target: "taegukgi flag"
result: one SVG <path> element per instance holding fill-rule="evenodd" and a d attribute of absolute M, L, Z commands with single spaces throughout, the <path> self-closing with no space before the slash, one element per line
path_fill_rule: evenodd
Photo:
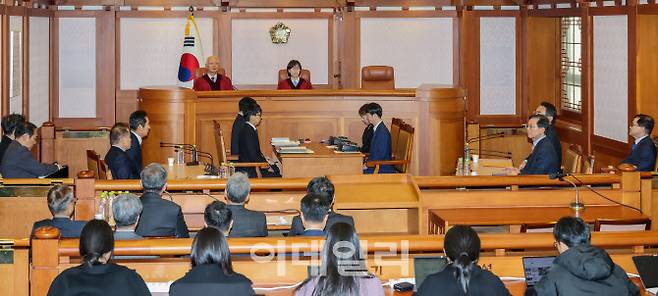
<path fill-rule="evenodd" d="M 181 54 L 178 75 L 178 85 L 182 87 L 192 88 L 194 82 L 196 70 L 200 67 L 201 61 L 203 61 L 203 51 L 198 27 L 195 21 L 193 13 L 190 13 L 187 18 L 185 29 L 185 35 L 183 45 L 183 49 Z"/>

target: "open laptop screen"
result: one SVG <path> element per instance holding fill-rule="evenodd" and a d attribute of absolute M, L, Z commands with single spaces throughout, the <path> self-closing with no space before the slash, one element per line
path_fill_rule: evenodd
<path fill-rule="evenodd" d="M 658 256 L 636 256 L 632 258 L 642 282 L 646 289 L 650 292 L 655 294 L 658 290 Z"/>
<path fill-rule="evenodd" d="M 414 256 L 414 266 L 415 288 L 416 290 L 420 287 L 425 278 L 430 275 L 441 271 L 447 266 L 448 262 L 444 256 Z"/>
<path fill-rule="evenodd" d="M 522 257 L 523 262 L 525 278 L 527 287 L 531 287 L 537 284 L 544 275 L 548 272 L 554 261 L 555 257 L 551 256 L 546 257 Z"/>

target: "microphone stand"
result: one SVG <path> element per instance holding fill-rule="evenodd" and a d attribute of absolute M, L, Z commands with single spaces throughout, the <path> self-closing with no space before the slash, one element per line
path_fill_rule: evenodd
<path fill-rule="evenodd" d="M 575 217 L 580 217 L 580 211 L 584 210 L 585 208 L 584 204 L 580 202 L 579 193 L 579 187 L 573 182 L 563 177 L 560 177 L 559 180 L 561 181 L 565 181 L 571 184 L 575 189 L 575 202 L 571 203 L 570 206 L 575 212 Z"/>
<path fill-rule="evenodd" d="M 162 147 L 180 149 L 184 151 L 190 151 L 191 153 L 191 161 L 185 164 L 188 166 L 195 166 L 199 164 L 198 159 L 198 152 L 195 144 L 187 144 L 167 143 L 161 142 L 159 147 Z"/>

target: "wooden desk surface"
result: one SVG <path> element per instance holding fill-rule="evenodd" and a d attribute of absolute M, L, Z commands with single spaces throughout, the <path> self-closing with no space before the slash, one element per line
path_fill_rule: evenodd
<path fill-rule="evenodd" d="M 338 153 L 326 147 L 326 144 L 317 142 L 313 142 L 311 143 L 299 145 L 302 147 L 306 147 L 315 153 L 309 154 L 281 153 L 277 153 L 277 157 L 281 159 L 290 158 L 354 158 L 354 157 L 362 159 L 365 157 L 361 152 L 355 153 Z"/>
<path fill-rule="evenodd" d="M 364 155 L 360 153 L 337 153 L 327 147 L 322 143 L 315 142 L 307 144 L 300 145 L 314 151 L 314 153 L 305 154 L 285 153 L 276 153 L 281 162 L 280 170 L 283 177 L 286 178 L 311 177 L 326 175 L 355 175 L 362 174 L 363 166 L 363 159 Z"/>
<path fill-rule="evenodd" d="M 503 174 L 504 168 L 513 167 L 512 159 L 506 159 L 484 158 L 480 158 L 478 162 L 471 162 L 471 171 L 470 175 L 489 176 L 496 174 L 496 175 Z"/>
<path fill-rule="evenodd" d="M 167 172 L 168 176 L 168 180 L 199 180 L 198 176 L 204 176 L 205 172 L 204 169 L 204 165 L 189 166 L 184 164 L 175 164 L 170 166 L 167 164 L 162 164 Z"/>

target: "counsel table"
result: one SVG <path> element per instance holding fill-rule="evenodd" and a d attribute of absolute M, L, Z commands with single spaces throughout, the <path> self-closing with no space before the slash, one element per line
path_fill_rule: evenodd
<path fill-rule="evenodd" d="M 281 163 L 281 173 L 283 178 L 314 177 L 324 175 L 355 175 L 362 174 L 363 168 L 363 159 L 364 155 L 360 153 L 338 153 L 326 147 L 324 144 L 318 142 L 301 145 L 315 152 L 311 154 L 302 154 L 276 153 Z"/>

